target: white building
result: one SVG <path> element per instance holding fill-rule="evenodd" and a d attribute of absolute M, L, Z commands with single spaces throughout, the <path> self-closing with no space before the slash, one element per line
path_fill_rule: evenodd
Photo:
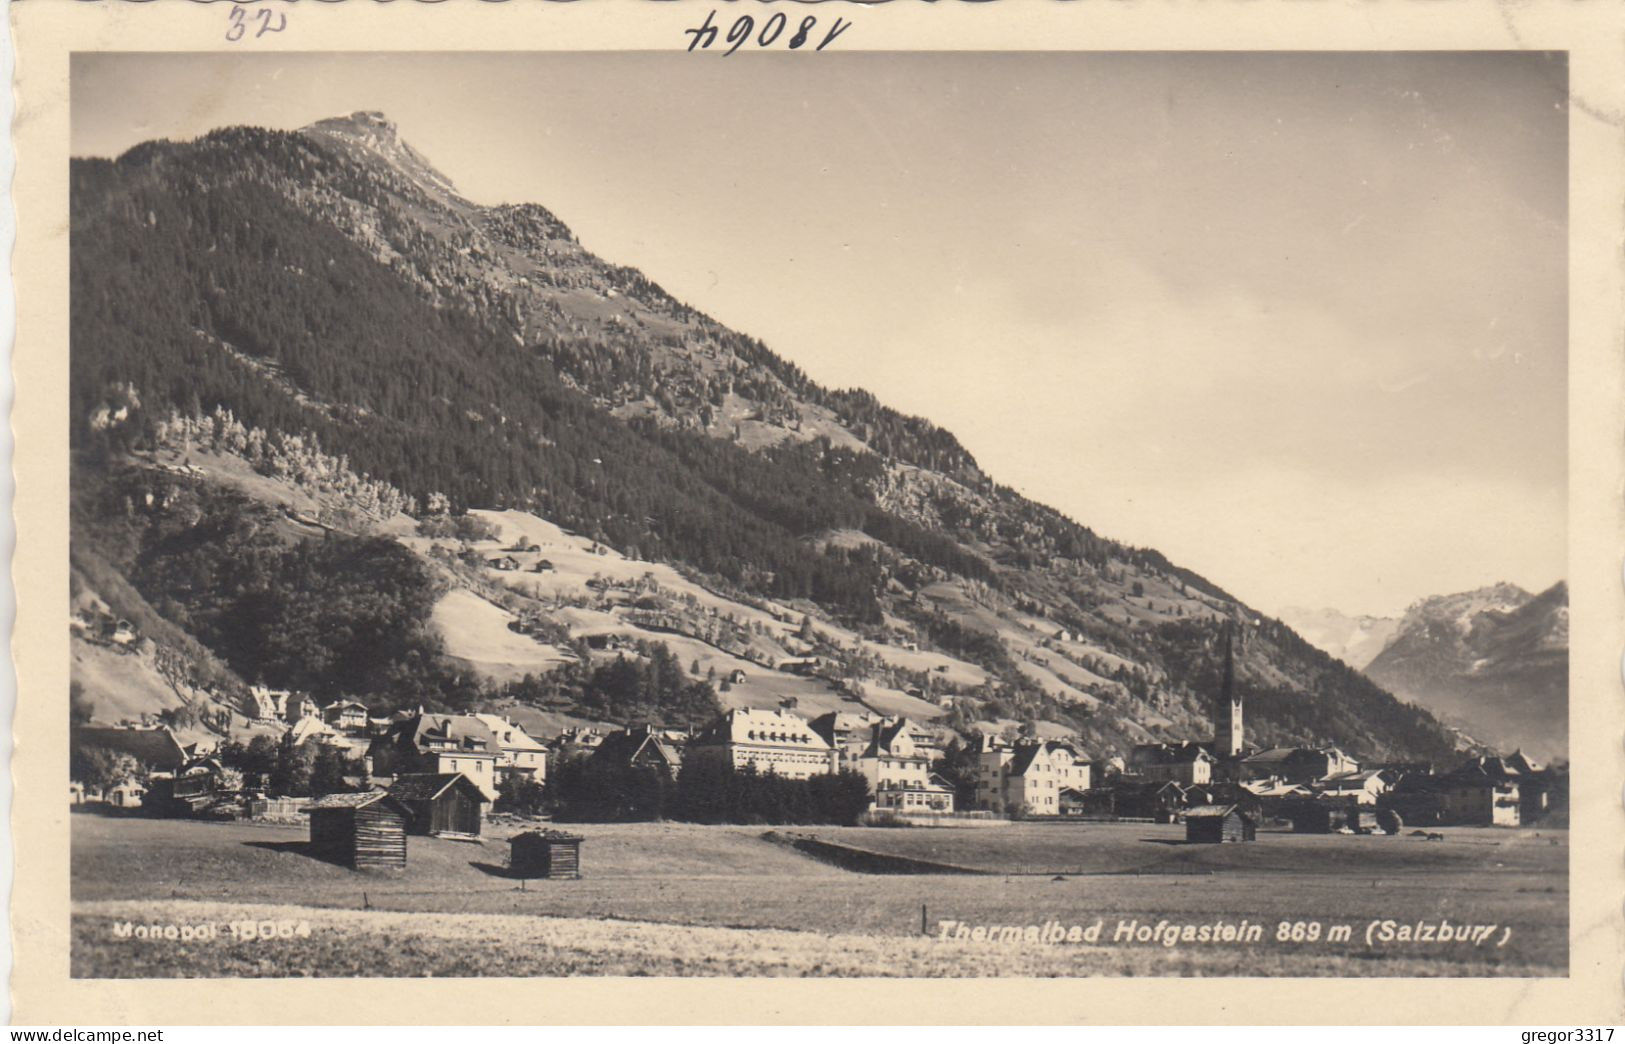
<path fill-rule="evenodd" d="M 1030 741 L 1012 746 L 991 736 L 984 741 L 978 755 L 976 790 L 977 809 L 1006 814 L 1059 815 L 1061 811 L 1060 790 L 1070 789 L 1082 792 L 1091 788 L 1092 766 L 1067 743 Z"/>
<path fill-rule="evenodd" d="M 917 729 L 904 717 L 872 725 L 870 741 L 855 763 L 857 769 L 866 779 L 874 796 L 872 809 L 933 814 L 953 812 L 953 789 L 931 775 L 930 769 L 935 750 L 919 742 Z"/>
<path fill-rule="evenodd" d="M 538 784 L 545 783 L 547 766 L 547 750 L 544 745 L 530 736 L 523 727 L 505 716 L 477 713 L 474 717 L 485 724 L 497 740 L 499 751 L 497 769 L 499 777 L 512 771 L 527 776 Z"/>
<path fill-rule="evenodd" d="M 749 767 L 762 774 L 770 772 L 785 778 L 802 779 L 836 772 L 838 763 L 837 751 L 811 728 L 806 720 L 782 707 L 774 710 L 742 709 L 728 711 L 694 737 L 685 759 L 720 759 L 738 771 Z"/>

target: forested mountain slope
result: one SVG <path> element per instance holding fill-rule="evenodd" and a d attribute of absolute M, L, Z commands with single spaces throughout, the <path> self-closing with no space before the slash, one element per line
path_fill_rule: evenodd
<path fill-rule="evenodd" d="M 1120 545 L 993 482 L 948 432 L 885 408 L 864 392 L 824 390 L 763 345 L 674 300 L 643 274 L 593 257 L 558 218 L 538 205 L 482 207 L 465 200 L 376 113 L 360 113 L 292 133 L 230 127 L 191 143 L 149 142 L 116 159 L 75 159 L 72 171 L 72 443 L 75 454 L 75 554 L 108 564 L 146 603 L 247 681 L 366 689 L 378 702 L 467 704 L 498 699 L 587 700 L 603 656 L 577 648 L 570 671 L 505 690 L 449 667 L 432 631 L 432 601 L 452 585 L 484 590 L 500 577 L 449 559 L 455 546 L 402 543 L 415 521 L 453 533 L 464 509 L 517 509 L 629 559 L 674 566 L 688 582 L 813 634 L 718 635 L 714 610 L 703 637 L 765 662 L 777 652 L 816 652 L 837 690 L 877 684 L 925 698 L 958 728 L 1048 720 L 1107 750 L 1156 736 L 1205 738 L 1216 683 L 1215 640 L 1228 620 L 1247 632 L 1238 670 L 1254 743 L 1332 740 L 1375 756 L 1445 757 L 1454 742 L 1440 724 L 1154 551 Z M 257 605 L 299 605 L 298 589 L 331 576 L 355 579 L 340 595 L 391 636 L 363 677 L 342 676 L 343 663 L 303 662 L 286 635 L 267 633 Z M 313 483 L 350 505 L 323 535 L 281 531 L 250 490 L 239 502 L 195 490 L 212 479 L 153 470 L 200 445 L 285 481 Z M 598 586 L 591 593 L 502 589 L 562 647 L 585 636 L 580 612 L 600 613 L 655 634 L 696 629 L 700 613 L 669 585 L 623 605 Z M 648 681 L 667 703 L 697 714 L 685 684 Z M 250 552 L 224 582 L 218 552 L 239 539 Z M 902 651 L 941 653 L 962 667 L 913 665 Z M 395 600 L 365 591 L 370 574 L 410 595 Z M 416 566 L 383 549 L 390 539 L 417 555 Z"/>

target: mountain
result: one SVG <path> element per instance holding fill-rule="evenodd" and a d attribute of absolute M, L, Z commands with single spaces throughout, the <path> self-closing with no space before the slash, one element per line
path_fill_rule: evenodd
<path fill-rule="evenodd" d="M 824 389 L 761 343 L 674 299 L 648 277 L 588 252 L 559 217 L 537 204 L 482 206 L 465 199 L 377 113 L 359 113 L 290 132 L 232 126 L 191 142 L 148 141 L 116 159 L 74 159 L 71 172 L 71 428 L 75 581 L 190 665 L 192 682 L 230 706 L 250 682 L 361 694 L 378 705 L 513 706 L 584 717 L 694 719 L 708 705 L 777 702 L 907 713 L 968 734 L 976 728 L 1065 730 L 1103 753 L 1151 739 L 1210 737 L 1220 635 L 1231 626 L 1245 634 L 1236 664 L 1253 744 L 1335 741 L 1375 757 L 1447 758 L 1456 742 L 1442 725 L 1157 551 L 1118 544 L 992 480 L 950 432 L 887 408 L 865 391 Z"/>
<path fill-rule="evenodd" d="M 1561 582 L 1535 596 L 1511 584 L 1500 584 L 1470 592 L 1422 600 L 1409 608 L 1389 643 L 1365 668 L 1366 675 L 1396 694 L 1461 727 L 1478 741 L 1503 749 L 1519 747 L 1539 758 L 1566 758 L 1568 734 L 1568 592 Z"/>
<path fill-rule="evenodd" d="M 1289 607 L 1282 610 L 1281 619 L 1316 647 L 1357 669 L 1363 669 L 1387 646 L 1399 629 L 1400 619 L 1365 615 L 1351 616 L 1334 609 L 1309 609 Z"/>

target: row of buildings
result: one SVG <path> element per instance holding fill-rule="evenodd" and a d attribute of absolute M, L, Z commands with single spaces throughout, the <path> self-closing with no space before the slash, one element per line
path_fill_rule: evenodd
<path fill-rule="evenodd" d="M 773 709 L 731 709 L 692 734 L 646 726 L 605 733 L 589 729 L 567 730 L 546 745 L 508 717 L 491 714 L 440 714 L 418 709 L 375 718 L 364 704 L 343 699 L 321 707 L 307 696 L 255 688 L 255 716 L 285 723 L 284 741 L 296 746 L 311 742 L 340 751 L 360 768 L 362 782 L 386 783 L 408 776 L 429 782 L 464 776 L 487 802 L 495 800 L 504 779 L 515 774 L 545 784 L 550 753 L 584 754 L 592 771 L 647 767 L 675 780 L 684 761 L 706 761 L 794 780 L 851 769 L 869 782 L 873 811 L 929 815 L 956 812 L 955 788 L 932 770 L 944 753 L 944 733 L 907 718 L 840 711 L 804 718 L 790 699 Z M 1477 758 L 1441 775 L 1424 765 L 1364 765 L 1337 746 L 1247 748 L 1242 697 L 1236 690 L 1229 644 L 1213 740 L 1145 743 L 1124 758 L 1090 759 L 1072 741 L 978 737 L 973 744 L 974 785 L 962 788 L 976 812 L 997 816 L 1181 819 L 1192 809 L 1235 803 L 1258 815 L 1339 823 L 1340 815 L 1319 816 L 1316 806 L 1354 810 L 1388 808 L 1415 822 L 1517 825 L 1547 810 L 1551 777 L 1520 754 L 1505 758 Z M 137 759 L 161 772 L 184 772 L 192 764 L 171 735 L 168 743 L 145 741 L 148 756 Z M 101 729 L 101 745 L 109 745 L 107 733 L 140 731 Z M 162 746 L 162 764 L 149 755 Z"/>
<path fill-rule="evenodd" d="M 568 750 L 587 757 L 590 769 L 652 768 L 675 780 L 685 759 L 709 760 L 737 769 L 798 779 L 850 769 L 867 778 L 877 810 L 930 814 L 954 812 L 954 789 L 931 771 L 942 751 L 934 732 L 910 720 L 870 714 L 831 713 L 809 720 L 789 708 L 731 710 L 692 734 L 646 726 L 605 733 L 587 729 L 568 730 L 546 745 L 510 718 L 491 714 L 445 714 L 416 710 L 378 719 L 354 701 L 337 701 L 323 707 L 304 697 L 286 695 L 273 704 L 274 693 L 265 706 L 276 706 L 287 723 L 281 741 L 295 747 L 310 743 L 339 752 L 360 770 L 356 782 L 389 784 L 398 777 L 466 777 L 488 801 L 495 801 L 504 778 L 517 773 L 539 784 L 546 782 L 549 756 Z M 182 747 L 168 728 L 86 726 L 77 730 L 75 743 L 128 753 L 154 773 L 119 792 L 115 803 L 136 806 L 151 779 L 197 765 L 218 767 L 218 762 Z M 83 786 L 74 784 L 74 800 L 87 798 Z"/>

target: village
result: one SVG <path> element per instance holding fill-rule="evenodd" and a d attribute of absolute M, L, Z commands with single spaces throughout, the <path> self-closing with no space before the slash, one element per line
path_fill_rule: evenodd
<path fill-rule="evenodd" d="M 1070 740 L 978 734 L 965 744 L 949 730 L 899 716 L 833 711 L 805 718 L 790 697 L 773 709 L 732 709 L 694 732 L 636 723 L 615 731 L 576 727 L 538 738 L 509 716 L 409 710 L 377 718 L 361 702 L 339 699 L 321 707 L 309 694 L 253 688 L 255 721 L 280 729 L 279 739 L 184 744 L 162 723 L 74 726 L 70 803 L 80 810 L 176 819 L 308 822 L 312 852 L 352 869 L 404 867 L 408 834 L 477 840 L 493 816 L 517 822 L 655 819 L 668 807 L 648 791 L 667 792 L 708 770 L 752 790 L 835 777 L 861 782 L 861 803 L 749 817 L 766 822 L 842 822 L 846 825 L 981 826 L 1015 822 L 1135 822 L 1183 825 L 1188 843 L 1253 842 L 1266 830 L 1440 838 L 1439 826 L 1515 827 L 1541 822 L 1563 798 L 1567 779 L 1522 755 L 1475 754 L 1454 765 L 1364 764 L 1335 746 L 1248 748 L 1243 708 L 1228 648 L 1212 739 L 1135 745 L 1127 757 L 1092 757 Z M 573 838 L 560 830 L 525 833 L 514 852 L 545 837 Z M 581 872 L 573 849 L 565 873 Z M 722 809 L 712 821 L 742 821 Z"/>

